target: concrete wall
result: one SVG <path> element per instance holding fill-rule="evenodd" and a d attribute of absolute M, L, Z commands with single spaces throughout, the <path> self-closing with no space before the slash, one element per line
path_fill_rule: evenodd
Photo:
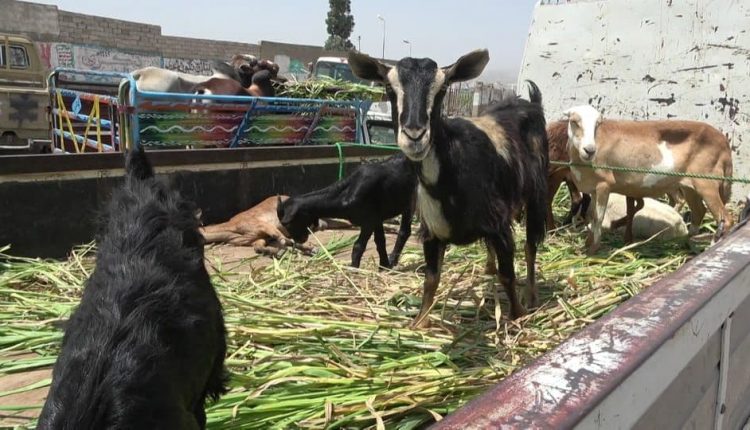
<path fill-rule="evenodd" d="M 743 139 L 750 139 L 750 115 L 744 106 L 750 105 L 750 34 L 746 31 L 750 26 L 750 3 L 742 1 L 676 0 L 607 0 L 538 5 L 535 10 L 518 82 L 521 89 L 526 78 L 534 80 L 542 91 L 546 111 L 550 119 L 558 119 L 562 111 L 574 105 L 589 103 L 603 111 L 608 118 L 659 119 L 675 118 L 705 121 L 717 127 L 729 137 L 734 153 L 734 176 L 750 177 L 750 147 L 744 148 Z M 735 200 L 750 192 L 750 186 L 735 184 L 733 190 Z"/>

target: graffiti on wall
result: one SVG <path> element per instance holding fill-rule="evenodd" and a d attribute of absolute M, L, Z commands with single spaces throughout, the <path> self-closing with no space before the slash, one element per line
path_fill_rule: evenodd
<path fill-rule="evenodd" d="M 152 56 L 127 53 L 112 49 L 78 45 L 65 43 L 45 42 L 37 43 L 42 62 L 46 68 L 64 67 L 103 71 L 128 72 L 145 66 L 161 66 L 161 58 L 157 56 Z"/>
<path fill-rule="evenodd" d="M 187 73 L 202 75 L 212 75 L 212 61 L 199 59 L 168 58 L 163 58 L 163 67 L 167 69 Z"/>
<path fill-rule="evenodd" d="M 149 66 L 154 66 L 159 67 L 162 59 L 158 56 L 150 56 L 126 53 L 113 49 L 73 45 L 73 49 L 74 61 L 77 68 L 101 71 L 127 72 Z"/>

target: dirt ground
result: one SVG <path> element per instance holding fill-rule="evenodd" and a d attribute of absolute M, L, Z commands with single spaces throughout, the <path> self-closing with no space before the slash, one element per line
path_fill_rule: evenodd
<path fill-rule="evenodd" d="M 44 387 L 21 393 L 0 396 L 0 409 L 4 407 L 39 405 L 39 409 L 35 409 L 20 411 L 0 411 L 0 429 L 10 429 L 16 425 L 28 423 L 32 419 L 37 417 L 46 398 L 48 387 Z M 206 264 L 210 272 L 216 269 L 212 266 L 217 259 L 224 265 L 236 264 L 248 259 L 253 259 L 254 264 L 268 264 L 272 263 L 272 258 L 264 255 L 257 255 L 251 247 L 242 247 L 227 245 L 212 245 L 206 247 Z M 51 377 L 52 367 L 0 377 L 0 393 L 4 393 L 32 385 Z M 328 230 L 315 233 L 320 243 L 325 244 L 335 238 L 343 238 L 356 237 L 359 232 L 356 228 L 345 230 Z M 378 258 L 374 243 L 371 238 L 362 261 L 363 265 L 370 261 L 377 262 Z M 386 234 L 387 248 L 390 253 L 396 238 L 397 226 L 388 225 Z M 348 249 L 337 254 L 336 258 L 346 264 L 351 262 L 351 246 Z M 420 247 L 416 234 L 412 234 L 405 247 Z M 6 353 L 3 358 L 12 357 L 27 358 L 34 353 Z M 308 243 L 317 246 L 317 242 L 311 236 Z"/>
<path fill-rule="evenodd" d="M 217 258 L 224 264 L 230 264 L 252 258 L 259 263 L 271 264 L 272 260 L 270 256 L 256 254 L 252 247 L 243 247 L 219 244 L 207 246 L 206 251 L 207 266 L 210 273 L 214 268 L 212 264 Z M 336 238 L 345 238 L 358 237 L 359 229 L 342 229 L 340 230 L 327 230 L 314 233 L 317 241 L 311 235 L 306 244 L 319 248 L 318 241 L 324 245 Z M 392 251 L 398 229 L 398 225 L 386 225 L 386 246 L 389 253 Z M 371 260 L 377 262 L 378 256 L 374 241 L 371 237 L 362 259 L 362 265 Z M 351 262 L 351 246 L 335 255 L 335 258 L 348 264 Z M 421 250 L 421 245 L 414 230 L 405 247 L 417 247 Z"/>
<path fill-rule="evenodd" d="M 22 405 L 26 406 L 35 405 L 39 405 L 40 409 L 27 410 L 23 411 L 0 411 L 0 429 L 9 428 L 13 428 L 14 425 L 27 423 L 30 418 L 34 418 L 38 415 L 45 400 L 48 388 L 44 387 L 20 393 L 0 397 L 0 407 L 17 406 Z M 49 378 L 51 378 L 52 368 L 31 371 L 13 374 L 0 378 L 0 393 L 16 390 L 31 385 Z M 28 358 L 35 355 L 32 353 L 4 353 L 2 358 Z"/>

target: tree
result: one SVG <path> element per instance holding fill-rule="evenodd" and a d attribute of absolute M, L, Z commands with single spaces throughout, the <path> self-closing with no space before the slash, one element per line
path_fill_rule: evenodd
<path fill-rule="evenodd" d="M 355 48 L 349 38 L 352 33 L 354 26 L 354 19 L 351 13 L 350 0 L 329 0 L 330 9 L 326 19 L 327 31 L 329 36 L 325 43 L 325 49 L 330 50 L 350 50 Z"/>

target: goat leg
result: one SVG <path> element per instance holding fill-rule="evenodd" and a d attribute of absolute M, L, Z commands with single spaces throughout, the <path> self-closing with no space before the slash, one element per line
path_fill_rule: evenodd
<path fill-rule="evenodd" d="M 376 246 L 377 251 L 379 256 L 379 266 L 382 268 L 389 268 L 391 267 L 389 259 L 387 252 L 385 235 L 382 224 L 377 224 L 374 229 L 374 238 Z"/>
<path fill-rule="evenodd" d="M 605 184 L 600 184 L 596 189 L 591 198 L 595 201 L 594 215 L 591 224 L 591 229 L 589 237 L 587 241 L 589 255 L 595 254 L 598 250 L 600 245 L 601 239 L 602 224 L 606 210 L 610 192 L 609 187 Z"/>
<path fill-rule="evenodd" d="M 396 267 L 397 265 L 406 242 L 411 234 L 411 224 L 413 212 L 412 208 L 410 207 L 404 211 L 401 217 L 401 221 L 396 241 L 392 252 L 389 257 L 389 260 L 391 267 Z"/>
<path fill-rule="evenodd" d="M 433 305 L 435 294 L 439 284 L 441 271 L 445 249 L 445 244 L 436 238 L 429 238 L 424 241 L 423 246 L 425 261 L 425 280 L 423 286 L 422 304 L 419 313 L 411 324 L 412 328 L 425 328 L 429 326 L 429 321 L 427 317 Z"/>
<path fill-rule="evenodd" d="M 526 305 L 530 308 L 536 307 L 538 303 L 538 292 L 535 281 L 535 265 L 537 250 L 537 245 L 532 241 L 527 240 L 525 244 L 525 252 L 527 272 L 527 285 L 525 291 L 525 299 Z"/>
<path fill-rule="evenodd" d="M 265 239 L 258 239 L 252 243 L 252 247 L 257 254 L 267 255 L 273 257 L 279 258 L 283 255 L 285 251 L 283 247 L 277 247 L 269 245 Z"/>
<path fill-rule="evenodd" d="M 489 238 L 489 242 L 493 247 L 497 256 L 499 269 L 498 274 L 499 281 L 503 286 L 510 303 L 510 313 L 512 319 L 516 319 L 526 314 L 526 310 L 520 302 L 516 290 L 516 281 L 514 267 L 514 243 L 510 226 L 506 226 L 503 230 L 500 235 Z"/>
<path fill-rule="evenodd" d="M 547 211 L 547 231 L 551 231 L 556 227 L 554 219 L 554 215 L 552 209 L 552 204 L 555 196 L 569 169 L 558 169 L 548 176 Z"/>
<path fill-rule="evenodd" d="M 590 200 L 588 195 L 581 193 L 573 181 L 566 178 L 565 182 L 568 189 L 571 203 L 570 211 L 563 221 L 563 225 L 574 224 L 575 219 L 578 214 L 584 218 L 586 217 L 586 213 Z"/>
<path fill-rule="evenodd" d="M 305 243 L 292 242 L 292 246 L 293 248 L 298 250 L 304 254 L 309 256 L 315 254 L 317 251 L 315 247 L 313 246 L 303 244 Z"/>
<path fill-rule="evenodd" d="M 633 242 L 633 223 L 635 214 L 644 207 L 644 202 L 643 198 L 633 198 L 627 197 L 626 199 L 627 213 L 626 218 L 627 218 L 625 235 L 624 238 L 625 242 L 629 244 Z"/>
<path fill-rule="evenodd" d="M 489 243 L 486 244 L 487 251 L 487 255 L 485 267 L 485 274 L 490 275 L 497 275 L 498 271 L 497 264 L 497 256 L 492 245 Z"/>
<path fill-rule="evenodd" d="M 366 248 L 367 243 L 369 240 L 373 232 L 369 227 L 362 226 L 359 237 L 358 237 L 353 246 L 352 255 L 352 267 L 359 268 L 360 266 L 362 256 Z"/>

